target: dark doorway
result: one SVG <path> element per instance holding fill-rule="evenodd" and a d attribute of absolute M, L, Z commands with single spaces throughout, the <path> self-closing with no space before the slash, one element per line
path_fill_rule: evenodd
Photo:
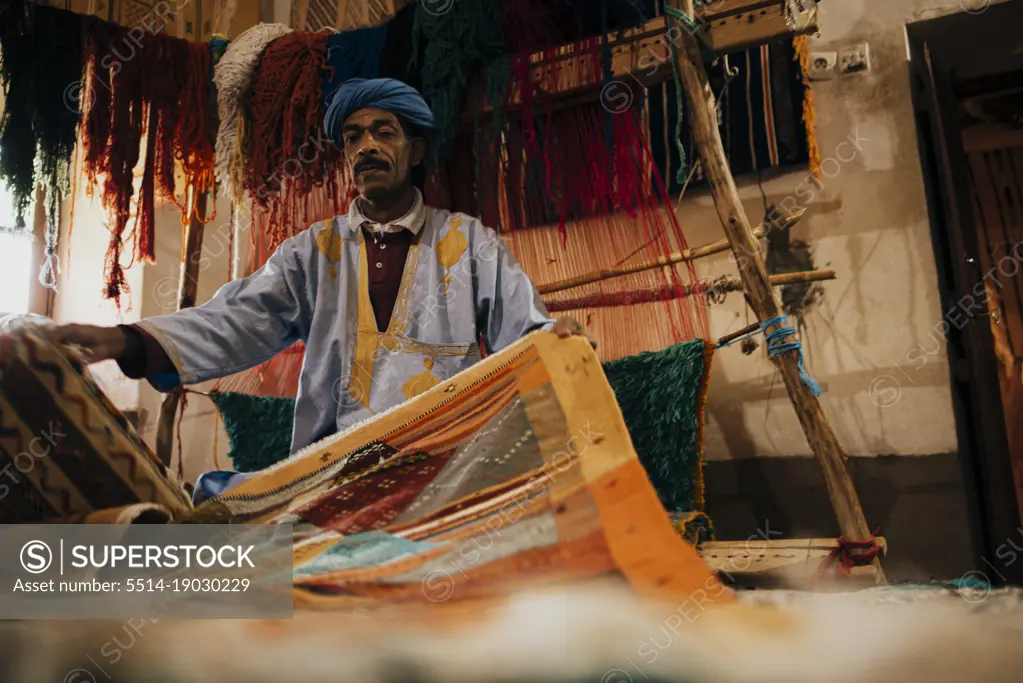
<path fill-rule="evenodd" d="M 943 309 L 948 325 L 948 353 L 961 462 L 972 508 L 971 524 L 976 569 L 995 583 L 1023 584 L 1023 559 L 1010 550 L 1023 542 L 1020 521 L 1023 508 L 1023 429 L 1017 426 L 1023 421 L 1023 34 L 1023 1 L 1012 0 L 976 13 L 963 13 L 908 25 L 911 87 Z"/>

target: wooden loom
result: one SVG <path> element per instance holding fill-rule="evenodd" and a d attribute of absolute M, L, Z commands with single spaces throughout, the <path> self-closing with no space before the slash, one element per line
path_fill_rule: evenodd
<path fill-rule="evenodd" d="M 689 107 L 693 140 L 727 239 L 644 263 L 603 271 L 537 287 L 542 295 L 644 270 L 666 266 L 731 249 L 736 258 L 741 280 L 723 283 L 726 290 L 743 290 L 747 301 L 761 325 L 782 315 L 781 305 L 772 287 L 791 282 L 769 277 L 759 239 L 765 233 L 761 227 L 754 231 L 740 201 L 716 122 L 716 103 L 704 65 L 705 52 L 725 53 L 817 31 L 818 0 L 796 0 L 792 2 L 812 10 L 809 21 L 797 31 L 787 23 L 787 0 L 710 0 L 694 10 L 693 0 L 665 0 L 665 6 L 683 12 L 688 22 L 671 16 L 660 17 L 606 42 L 611 51 L 612 77 L 647 87 L 667 80 L 678 69 Z M 868 543 L 873 539 L 845 463 L 846 457 L 817 399 L 802 381 L 799 368 L 801 352 L 796 349 L 772 357 L 779 369 L 807 440 L 821 465 L 828 492 L 843 538 L 853 543 Z M 579 68 L 579 61 L 591 57 L 578 43 L 550 53 L 536 52 L 530 58 L 533 80 L 544 83 L 556 82 L 557 87 L 545 94 L 554 109 L 597 99 L 603 80 L 579 80 L 588 70 Z M 884 572 L 876 555 L 867 566 L 851 568 L 850 575 L 869 583 L 884 582 Z M 835 278 L 830 270 L 795 274 L 795 280 L 804 282 Z M 653 47 L 665 47 L 666 59 L 649 60 Z M 819 552 L 825 543 L 830 554 L 835 548 L 835 541 L 817 542 L 813 549 Z M 563 307 L 568 310 L 593 303 L 589 297 Z M 793 225 L 803 214 L 781 218 L 785 228 Z M 782 326 L 775 323 L 762 331 L 769 334 Z M 639 294 L 650 298 L 636 300 L 656 300 L 657 292 Z M 862 551 L 855 548 L 847 550 L 854 557 Z M 810 541 L 793 541 L 802 548 Z M 877 549 L 882 552 L 884 543 L 877 541 Z M 673 65 L 671 55 L 677 54 L 677 63 Z M 788 551 L 790 545 L 776 546 Z M 518 92 L 513 81 L 511 92 Z"/>
<path fill-rule="evenodd" d="M 693 140 L 727 239 L 652 261 L 540 286 L 541 293 L 550 293 L 646 269 L 659 268 L 730 249 L 736 256 L 740 279 L 723 284 L 727 292 L 741 289 L 761 324 L 781 315 L 781 307 L 772 287 L 790 282 L 834 279 L 832 271 L 790 274 L 788 281 L 769 278 L 759 239 L 764 230 L 754 231 L 739 198 L 716 123 L 716 104 L 704 65 L 704 51 L 725 53 L 817 31 L 817 0 L 788 0 L 813 9 L 809 22 L 798 31 L 788 25 L 786 0 L 709 0 L 694 11 L 693 0 L 665 0 L 665 6 L 679 10 L 691 18 L 686 22 L 671 16 L 659 17 L 609 40 L 613 76 L 646 86 L 666 81 L 678 67 L 689 107 Z M 833 508 L 844 540 L 863 543 L 872 540 L 855 488 L 845 466 L 845 456 L 818 401 L 800 377 L 800 350 L 793 350 L 771 357 L 778 367 L 809 444 L 820 463 Z M 538 52 L 530 57 L 534 80 L 549 83 L 552 68 L 557 76 L 558 87 L 544 94 L 557 109 L 599 98 L 602 80 L 579 81 L 578 60 L 589 58 L 576 43 L 557 51 L 554 58 Z M 198 273 L 190 266 L 201 249 L 202 226 L 189 226 L 179 289 L 179 308 L 193 306 Z M 157 451 L 165 463 L 170 463 L 173 421 L 179 405 L 176 393 L 166 398 L 160 413 Z M 851 575 L 873 583 L 885 580 L 879 560 L 875 557 L 869 566 L 852 568 Z M 219 0 L 214 23 L 225 33 L 234 13 L 234 2 Z M 668 58 L 643 63 L 654 45 L 661 44 L 670 56 L 669 44 L 676 47 L 677 65 Z M 782 227 L 792 226 L 803 214 L 781 218 Z M 826 541 L 829 553 L 834 549 L 834 541 Z M 780 325 L 771 325 L 764 333 L 775 331 Z M 509 91 L 518 92 L 513 80 Z M 513 96 L 509 109 L 517 105 Z M 805 545 L 809 541 L 789 541 Z"/>

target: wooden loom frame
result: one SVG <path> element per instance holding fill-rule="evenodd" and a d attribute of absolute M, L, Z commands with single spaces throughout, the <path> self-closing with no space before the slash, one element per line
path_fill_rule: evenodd
<path fill-rule="evenodd" d="M 786 0 L 713 0 L 695 9 L 693 0 L 664 0 L 665 6 L 679 10 L 690 19 L 686 22 L 668 15 L 646 22 L 643 26 L 602 42 L 610 49 L 613 79 L 627 79 L 647 87 L 671 78 L 677 66 L 689 106 L 693 140 L 730 247 L 735 256 L 745 297 L 761 324 L 783 315 L 758 240 L 739 198 L 716 122 L 716 102 L 704 64 L 705 51 L 725 53 L 817 31 L 818 0 L 808 0 L 814 7 L 813 19 L 800 31 L 793 30 L 786 21 Z M 856 491 L 845 465 L 846 457 L 817 398 L 802 381 L 800 370 L 801 350 L 792 350 L 772 357 L 780 372 L 808 442 L 819 461 L 829 495 L 843 538 L 854 543 L 873 540 Z M 578 83 L 578 75 L 586 72 L 578 61 L 592 58 L 578 42 L 557 50 L 535 53 L 530 57 L 532 78 L 537 82 L 558 84 L 553 92 L 544 93 L 554 109 L 597 99 L 602 80 Z M 716 252 L 722 245 L 715 243 L 651 262 L 647 267 L 660 267 Z M 557 291 L 621 274 L 598 273 L 540 287 L 540 291 Z M 878 557 L 867 566 L 852 568 L 852 574 L 877 583 L 885 579 Z M 672 46 L 666 59 L 643 62 L 655 45 Z M 774 323 L 763 331 L 769 334 L 783 326 Z M 513 79 L 510 92 L 518 92 Z M 519 102 L 513 97 L 509 109 Z"/>
<path fill-rule="evenodd" d="M 693 0 L 665 0 L 665 6 L 679 10 L 691 19 L 686 23 L 672 16 L 661 16 L 606 42 L 611 47 L 613 75 L 649 85 L 669 79 L 678 67 L 689 107 L 693 140 L 730 247 L 736 257 L 742 288 L 748 302 L 761 324 L 782 315 L 780 303 L 772 288 L 760 244 L 741 203 L 716 124 L 716 103 L 703 62 L 704 50 L 724 53 L 749 48 L 782 38 L 817 31 L 816 15 L 802 31 L 795 31 L 787 24 L 785 0 L 712 0 L 695 11 Z M 793 350 L 771 357 L 780 371 L 807 440 L 819 462 L 843 538 L 857 543 L 872 539 L 853 483 L 845 466 L 846 457 L 817 399 L 803 382 L 799 370 L 801 351 Z M 578 43 L 558 49 L 554 58 L 547 58 L 550 52 L 531 55 L 533 78 L 548 83 L 551 69 L 557 74 L 557 90 L 545 94 L 554 108 L 595 100 L 601 81 L 579 83 L 575 75 L 582 72 L 573 61 L 590 58 L 580 52 Z M 194 304 L 198 273 L 194 256 L 201 250 L 203 224 L 194 221 L 188 227 L 179 288 L 179 309 Z M 172 426 L 180 397 L 175 393 L 164 399 L 159 420 L 157 454 L 169 465 L 173 440 Z M 218 32 L 226 33 L 235 12 L 233 0 L 218 0 L 214 22 Z M 667 48 L 669 42 L 677 49 L 666 52 L 677 56 L 677 64 L 669 58 L 641 65 L 641 56 L 660 41 Z M 876 556 L 870 566 L 854 568 L 853 573 L 880 583 L 885 575 Z M 723 245 L 715 243 L 716 250 L 682 255 L 681 261 L 722 250 Z M 780 326 L 776 324 L 763 331 L 776 331 Z M 653 263 L 650 267 L 663 267 L 666 263 Z M 817 9 L 818 0 L 807 0 Z M 518 92 L 512 82 L 509 92 Z"/>

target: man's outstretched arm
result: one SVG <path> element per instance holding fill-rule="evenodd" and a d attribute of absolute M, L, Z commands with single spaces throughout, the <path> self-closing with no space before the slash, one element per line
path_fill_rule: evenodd
<path fill-rule="evenodd" d="M 102 327 L 83 325 L 65 325 L 55 331 L 55 341 L 80 345 L 89 363 L 113 359 L 129 377 L 148 379 L 157 389 L 167 390 L 179 384 L 191 384 L 232 374 L 263 362 L 304 336 L 311 316 L 312 294 L 309 290 L 300 252 L 309 234 L 303 233 L 281 245 L 261 269 L 249 276 L 226 284 L 204 305 L 148 319 L 132 326 Z"/>

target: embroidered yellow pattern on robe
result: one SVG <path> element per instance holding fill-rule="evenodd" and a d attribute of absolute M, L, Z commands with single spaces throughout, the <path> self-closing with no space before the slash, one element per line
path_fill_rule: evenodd
<path fill-rule="evenodd" d="M 403 387 L 403 392 L 406 399 L 410 399 L 429 390 L 442 381 L 431 373 L 435 362 L 433 357 L 427 356 L 424 360 L 424 372 L 414 375 L 407 380 Z"/>
<path fill-rule="evenodd" d="M 370 405 L 374 363 L 378 350 L 427 355 L 426 372 L 413 377 L 424 383 L 430 378 L 436 384 L 441 382 L 431 372 L 437 356 L 464 356 L 473 351 L 477 344 L 430 344 L 408 337 L 408 329 L 416 312 L 408 312 L 408 303 L 421 255 L 418 241 L 411 246 L 406 262 L 398 295 L 387 330 L 383 333 L 378 330 L 369 291 L 368 278 L 368 258 L 364 241 L 360 240 L 357 317 L 357 339 L 348 395 L 372 412 Z M 449 222 L 449 233 L 437 243 L 436 253 L 443 267 L 448 271 L 463 257 L 468 245 L 467 237 L 458 229 L 462 222 L 460 215 L 455 215 Z M 423 384 L 413 397 L 433 386 Z M 447 286 L 450 280 L 450 271 L 443 280 Z"/>
<path fill-rule="evenodd" d="M 341 260 L 341 249 L 344 238 L 335 231 L 331 222 L 323 223 L 326 227 L 318 232 L 316 236 L 316 242 L 318 251 L 326 257 L 329 264 L 329 271 L 332 277 L 337 277 L 337 269 L 336 264 Z"/>
<path fill-rule="evenodd" d="M 454 214 L 449 222 L 449 229 L 446 235 L 436 244 L 436 250 L 440 263 L 447 271 L 441 280 L 445 286 L 446 295 L 451 282 L 451 268 L 460 261 L 468 246 L 468 240 L 460 228 L 462 224 L 461 214 Z"/>
<path fill-rule="evenodd" d="M 368 259 L 364 240 L 360 240 L 358 299 L 357 308 L 357 338 L 348 395 L 370 410 L 370 400 L 374 360 L 379 344 L 379 333 L 369 292 L 368 281 Z M 403 276 L 407 278 L 408 268 Z"/>

